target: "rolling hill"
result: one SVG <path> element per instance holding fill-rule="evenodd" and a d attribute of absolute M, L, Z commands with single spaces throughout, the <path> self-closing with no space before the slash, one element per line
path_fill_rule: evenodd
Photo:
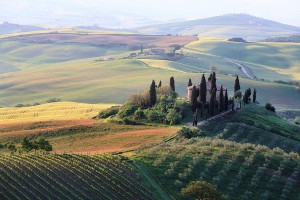
<path fill-rule="evenodd" d="M 219 16 L 203 19 L 187 21 L 170 23 L 157 25 L 148 26 L 137 28 L 138 32 L 149 34 L 169 34 L 192 35 L 197 35 L 201 37 L 205 36 L 208 37 L 221 37 L 225 38 L 236 37 L 241 37 L 248 40 L 256 40 L 263 39 L 276 36 L 288 34 L 298 33 L 300 32 L 300 28 L 288 25 L 283 24 L 273 21 L 260 18 L 245 14 L 229 14 L 227 15 Z"/>
<path fill-rule="evenodd" d="M 22 32 L 33 31 L 40 30 L 44 30 L 44 28 L 38 27 L 37 26 L 25 25 L 14 24 L 12 23 L 5 22 L 1 24 L 0 25 L 0 34 L 6 34 Z"/>

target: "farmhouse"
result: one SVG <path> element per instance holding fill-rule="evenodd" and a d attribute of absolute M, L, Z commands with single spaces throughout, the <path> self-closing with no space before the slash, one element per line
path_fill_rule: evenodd
<path fill-rule="evenodd" d="M 210 99 L 211 97 L 210 89 L 211 91 L 211 82 L 210 80 L 206 82 L 207 90 L 206 99 L 207 103 Z M 189 103 L 191 99 L 193 86 L 194 86 L 196 85 L 193 85 L 188 87 L 187 88 L 186 95 L 186 99 Z M 216 100 L 218 100 L 220 96 L 220 92 L 221 86 L 217 85 L 216 98 Z M 200 82 L 198 85 L 197 83 L 196 88 L 200 93 Z M 225 90 L 228 88 L 223 87 L 223 95 L 225 95 Z M 200 103 L 200 96 L 198 96 L 198 100 Z"/>
<path fill-rule="evenodd" d="M 163 49 L 151 49 L 150 51 L 150 55 L 162 55 L 166 54 L 166 51 Z"/>

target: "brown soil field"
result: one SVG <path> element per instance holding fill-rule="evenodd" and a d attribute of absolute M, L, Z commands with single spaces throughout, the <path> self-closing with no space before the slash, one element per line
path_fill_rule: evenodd
<path fill-rule="evenodd" d="M 53 147 L 53 152 L 58 153 L 88 153 L 92 154 L 101 153 L 110 153 L 135 149 L 142 146 L 160 142 L 170 137 L 175 134 L 178 128 L 172 127 L 135 126 L 131 125 L 123 125 L 107 123 L 100 120 L 84 119 L 77 120 L 64 120 L 48 121 L 34 122 L 20 123 L 0 124 L 0 143 L 4 144 L 12 142 L 19 146 L 20 140 L 25 137 L 34 138 L 41 136 L 49 140 Z M 3 148 L 1 151 L 5 151 Z"/>
<path fill-rule="evenodd" d="M 97 137 L 95 138 L 91 137 L 83 138 L 72 138 L 68 136 L 60 138 L 55 138 L 50 140 L 56 153 L 86 153 L 90 154 L 105 153 L 110 153 L 131 150 L 135 149 L 139 147 L 151 144 L 160 142 L 170 137 L 175 134 L 178 129 L 176 128 L 153 128 L 155 129 L 140 130 L 106 134 L 101 137 Z M 63 141 L 69 141 L 65 143 Z"/>
<path fill-rule="evenodd" d="M 35 42 L 40 43 L 38 42 L 52 43 L 50 42 L 58 43 L 62 42 L 75 43 L 89 43 L 94 45 L 109 44 L 139 45 L 142 44 L 145 46 L 149 46 L 166 47 L 177 44 L 180 45 L 184 45 L 197 40 L 197 37 L 179 36 L 152 35 L 145 35 L 131 34 L 127 35 L 123 34 L 94 34 L 88 35 L 80 34 L 58 33 L 48 33 L 46 34 L 37 34 L 12 37 L 10 39 L 18 40 L 28 42 Z"/>

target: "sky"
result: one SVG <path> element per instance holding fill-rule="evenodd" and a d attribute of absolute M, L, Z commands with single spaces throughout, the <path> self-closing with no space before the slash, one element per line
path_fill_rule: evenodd
<path fill-rule="evenodd" d="M 30 24 L 88 24 L 97 24 L 109 26 L 132 26 L 139 25 L 144 22 L 149 24 L 163 22 L 170 20 L 178 21 L 183 20 L 198 19 L 221 15 L 231 13 L 245 13 L 291 25 L 300 26 L 300 0 L 208 0 L 118 0 L 0 0 L 0 22 L 7 21 L 15 23 Z"/>

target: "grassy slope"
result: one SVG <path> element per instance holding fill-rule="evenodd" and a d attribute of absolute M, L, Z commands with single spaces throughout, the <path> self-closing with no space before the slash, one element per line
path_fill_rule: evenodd
<path fill-rule="evenodd" d="M 224 40 L 220 39 L 207 38 L 203 38 L 198 41 L 186 45 L 187 47 L 195 49 L 201 51 L 201 52 L 225 57 L 242 61 L 249 65 L 252 70 L 257 77 L 266 79 L 271 80 L 275 80 L 268 74 L 270 70 L 280 75 L 284 81 L 288 79 L 300 80 L 299 59 L 300 45 L 295 43 L 242 43 L 228 42 Z"/>
<path fill-rule="evenodd" d="M 24 103 L 43 102 L 48 99 L 54 97 L 60 98 L 66 101 L 70 101 L 94 103 L 102 102 L 103 103 L 122 103 L 126 101 L 127 97 L 131 94 L 148 87 L 153 78 L 157 81 L 162 80 L 162 84 L 169 84 L 169 78 L 174 75 L 176 82 L 176 89 L 180 96 L 185 96 L 186 90 L 186 86 L 188 78 L 192 78 L 193 82 L 199 82 L 201 74 L 193 73 L 183 73 L 170 70 L 155 68 L 136 60 L 127 59 L 108 62 L 94 62 L 93 58 L 46 65 L 42 68 L 36 69 L 30 69 L 19 72 L 11 73 L 0 75 L 2 79 L 0 83 L 0 94 L 2 97 L 0 100 L 0 105 L 15 105 L 18 103 Z M 243 90 L 249 87 L 258 89 L 258 100 L 262 103 L 269 101 L 273 103 L 277 108 L 299 108 L 300 95 L 296 93 L 294 87 L 272 83 L 252 81 L 247 79 L 241 79 L 241 86 Z M 218 83 L 223 85 L 229 89 L 232 96 L 232 89 L 234 81 L 234 77 L 218 75 Z M 283 95 L 287 99 L 281 99 Z"/>
<path fill-rule="evenodd" d="M 289 152 L 292 151 L 300 153 L 300 127 L 292 123 L 287 121 L 275 114 L 271 112 L 267 111 L 262 107 L 254 105 L 247 105 L 240 110 L 229 116 L 225 119 L 210 123 L 211 124 L 206 125 L 201 128 L 211 137 L 215 138 L 219 138 L 229 140 L 241 143 L 249 143 L 265 145 L 271 148 L 279 147 Z"/>
<path fill-rule="evenodd" d="M 100 111 L 109 108 L 115 104 L 87 104 L 71 102 L 57 102 L 53 103 L 49 103 L 36 106 L 17 108 L 0 108 L 0 124 L 1 124 L 27 122 L 57 120 L 83 119 L 89 119 L 97 115 Z"/>
<path fill-rule="evenodd" d="M 153 198 L 148 188 L 144 186 L 134 170 L 117 156 L 103 155 L 92 156 L 84 155 L 0 155 L 0 170 L 1 174 L 0 179 L 0 198 L 3 199 L 131 199 L 151 199 Z"/>
<path fill-rule="evenodd" d="M 245 194 L 251 192 L 248 198 L 253 199 L 261 199 L 264 192 L 269 191 L 269 199 L 275 199 L 280 196 L 287 182 L 287 178 L 291 177 L 293 172 L 300 163 L 299 157 L 290 159 L 288 155 L 279 151 L 273 151 L 265 147 L 258 147 L 248 144 L 243 145 L 223 140 L 216 140 L 196 138 L 188 140 L 174 141 L 147 148 L 140 149 L 137 160 L 148 166 L 151 171 L 176 199 L 183 199 L 180 195 L 180 189 L 186 186 L 189 181 L 200 180 L 211 182 L 217 186 L 219 191 L 227 195 L 231 199 L 242 199 Z M 287 194 L 287 199 L 297 199 L 299 194 L 297 187 L 299 183 L 298 175 L 293 178 L 296 183 Z M 278 179 L 275 174 L 279 174 Z M 272 178 L 276 181 L 271 180 Z"/>

